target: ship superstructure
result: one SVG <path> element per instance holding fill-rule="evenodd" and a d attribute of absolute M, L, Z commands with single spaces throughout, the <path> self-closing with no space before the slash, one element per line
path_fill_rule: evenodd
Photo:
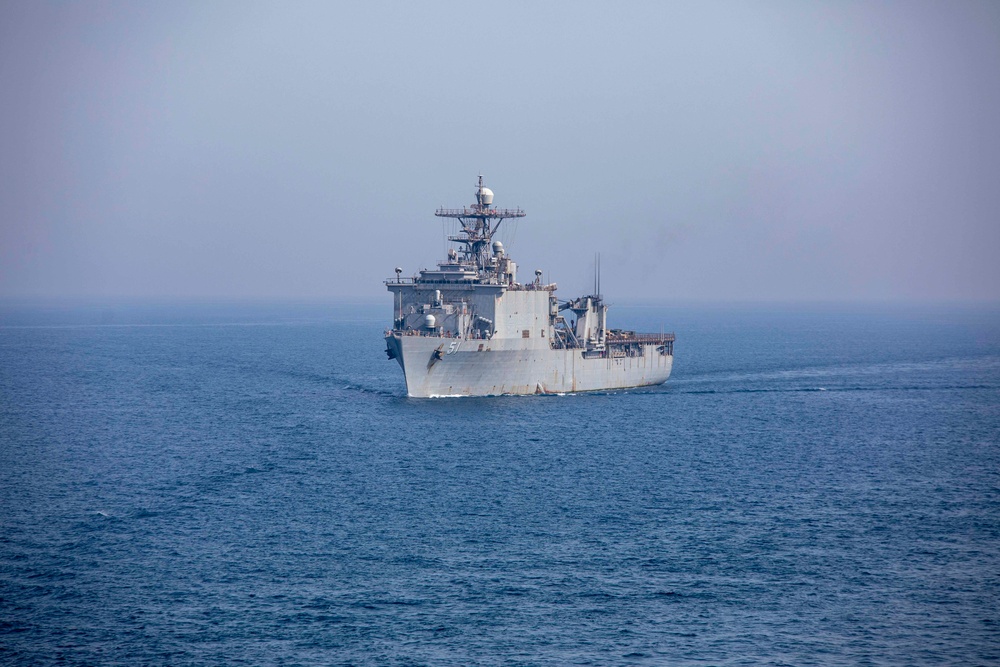
<path fill-rule="evenodd" d="M 398 361 L 404 373 L 408 395 L 414 397 L 560 393 L 662 384 L 670 375 L 673 358 L 674 334 L 644 334 L 607 328 L 607 309 L 597 283 L 593 294 L 562 302 L 556 297 L 556 284 L 542 284 L 540 269 L 530 283 L 517 282 L 517 266 L 495 235 L 504 220 L 526 216 L 521 209 L 494 208 L 492 192 L 479 176 L 475 205 L 459 209 L 438 209 L 434 215 L 459 221 L 458 234 L 447 238 L 455 244 L 435 269 L 424 269 L 413 277 L 403 278 L 401 267 L 395 270 L 397 276 L 384 282 L 394 298 L 394 326 L 386 332 L 387 356 Z"/>

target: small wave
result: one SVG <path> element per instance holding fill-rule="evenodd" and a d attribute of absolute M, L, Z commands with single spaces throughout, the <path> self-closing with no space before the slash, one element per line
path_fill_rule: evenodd
<path fill-rule="evenodd" d="M 399 397 L 403 395 L 389 390 L 369 387 L 353 383 L 349 383 L 341 386 L 343 390 L 364 394 L 369 394 L 390 397 Z"/>
<path fill-rule="evenodd" d="M 378 395 L 390 397 L 399 397 L 401 393 L 384 388 L 368 385 L 358 381 L 359 378 L 337 374 L 326 374 L 313 372 L 295 371 L 286 371 L 284 375 L 297 379 L 324 385 L 331 385 L 349 392 Z"/>
<path fill-rule="evenodd" d="M 856 364 L 844 364 L 809 366 L 756 372 L 717 372 L 679 378 L 673 378 L 670 384 L 674 386 L 704 382 L 757 382 L 779 380 L 794 380 L 805 381 L 823 378 L 848 378 L 862 376 L 891 376 L 906 373 L 928 374 L 941 369 L 988 371 L 1000 371 L 1000 357 L 989 355 L 981 357 L 950 357 L 939 359 L 915 361 L 880 362 Z"/>
<path fill-rule="evenodd" d="M 674 393 L 683 394 L 736 394 L 759 393 L 806 393 L 832 391 L 824 387 L 799 387 L 797 388 L 743 388 L 721 389 L 680 390 Z M 841 389 L 835 389 L 833 391 L 845 391 Z"/>
<path fill-rule="evenodd" d="M 799 387 L 787 388 L 775 387 L 757 388 L 703 389 L 677 390 L 672 393 L 681 394 L 734 394 L 773 393 L 803 393 L 826 392 L 846 393 L 851 392 L 918 392 L 943 391 L 992 390 L 996 392 L 1000 387 L 988 385 L 960 385 L 890 386 L 857 386 L 835 387 Z"/>

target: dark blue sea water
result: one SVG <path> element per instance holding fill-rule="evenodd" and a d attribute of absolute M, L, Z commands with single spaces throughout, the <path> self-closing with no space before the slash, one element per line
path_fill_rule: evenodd
<path fill-rule="evenodd" d="M 556 397 L 415 400 L 405 398 L 400 368 L 384 358 L 382 332 L 390 310 L 382 306 L 224 306 L 6 307 L 0 326 L 0 663 L 37 665 L 993 665 L 1000 655 L 1000 309 L 980 307 L 737 307 L 615 308 L 615 325 L 677 332 L 675 374 L 664 388 Z"/>

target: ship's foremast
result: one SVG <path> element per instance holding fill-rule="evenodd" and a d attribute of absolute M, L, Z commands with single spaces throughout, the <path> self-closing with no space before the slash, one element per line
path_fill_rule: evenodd
<path fill-rule="evenodd" d="M 463 263 L 470 267 L 474 267 L 480 280 L 488 282 L 496 282 L 500 275 L 498 261 L 503 255 L 502 244 L 494 248 L 493 237 L 505 219 L 525 217 L 525 212 L 519 208 L 513 209 L 499 208 L 493 207 L 493 192 L 484 186 L 482 174 L 480 174 L 476 194 L 476 204 L 460 209 L 439 208 L 434 214 L 438 217 L 453 218 L 458 220 L 461 226 L 459 235 L 447 237 L 451 241 L 462 244 Z"/>

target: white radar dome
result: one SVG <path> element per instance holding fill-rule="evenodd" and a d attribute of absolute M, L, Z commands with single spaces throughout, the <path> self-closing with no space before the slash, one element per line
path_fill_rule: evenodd
<path fill-rule="evenodd" d="M 492 205 L 494 195 L 493 191 L 488 188 L 483 187 L 480 194 L 481 200 L 481 205 L 488 206 Z"/>
<path fill-rule="evenodd" d="M 504 247 L 502 243 L 498 240 L 493 242 L 492 247 L 493 251 L 495 255 L 500 255 L 504 252 Z"/>
<path fill-rule="evenodd" d="M 424 320 L 424 324 L 426 328 L 431 329 L 435 328 L 436 324 L 436 320 L 435 316 L 431 314 L 426 314 Z"/>

